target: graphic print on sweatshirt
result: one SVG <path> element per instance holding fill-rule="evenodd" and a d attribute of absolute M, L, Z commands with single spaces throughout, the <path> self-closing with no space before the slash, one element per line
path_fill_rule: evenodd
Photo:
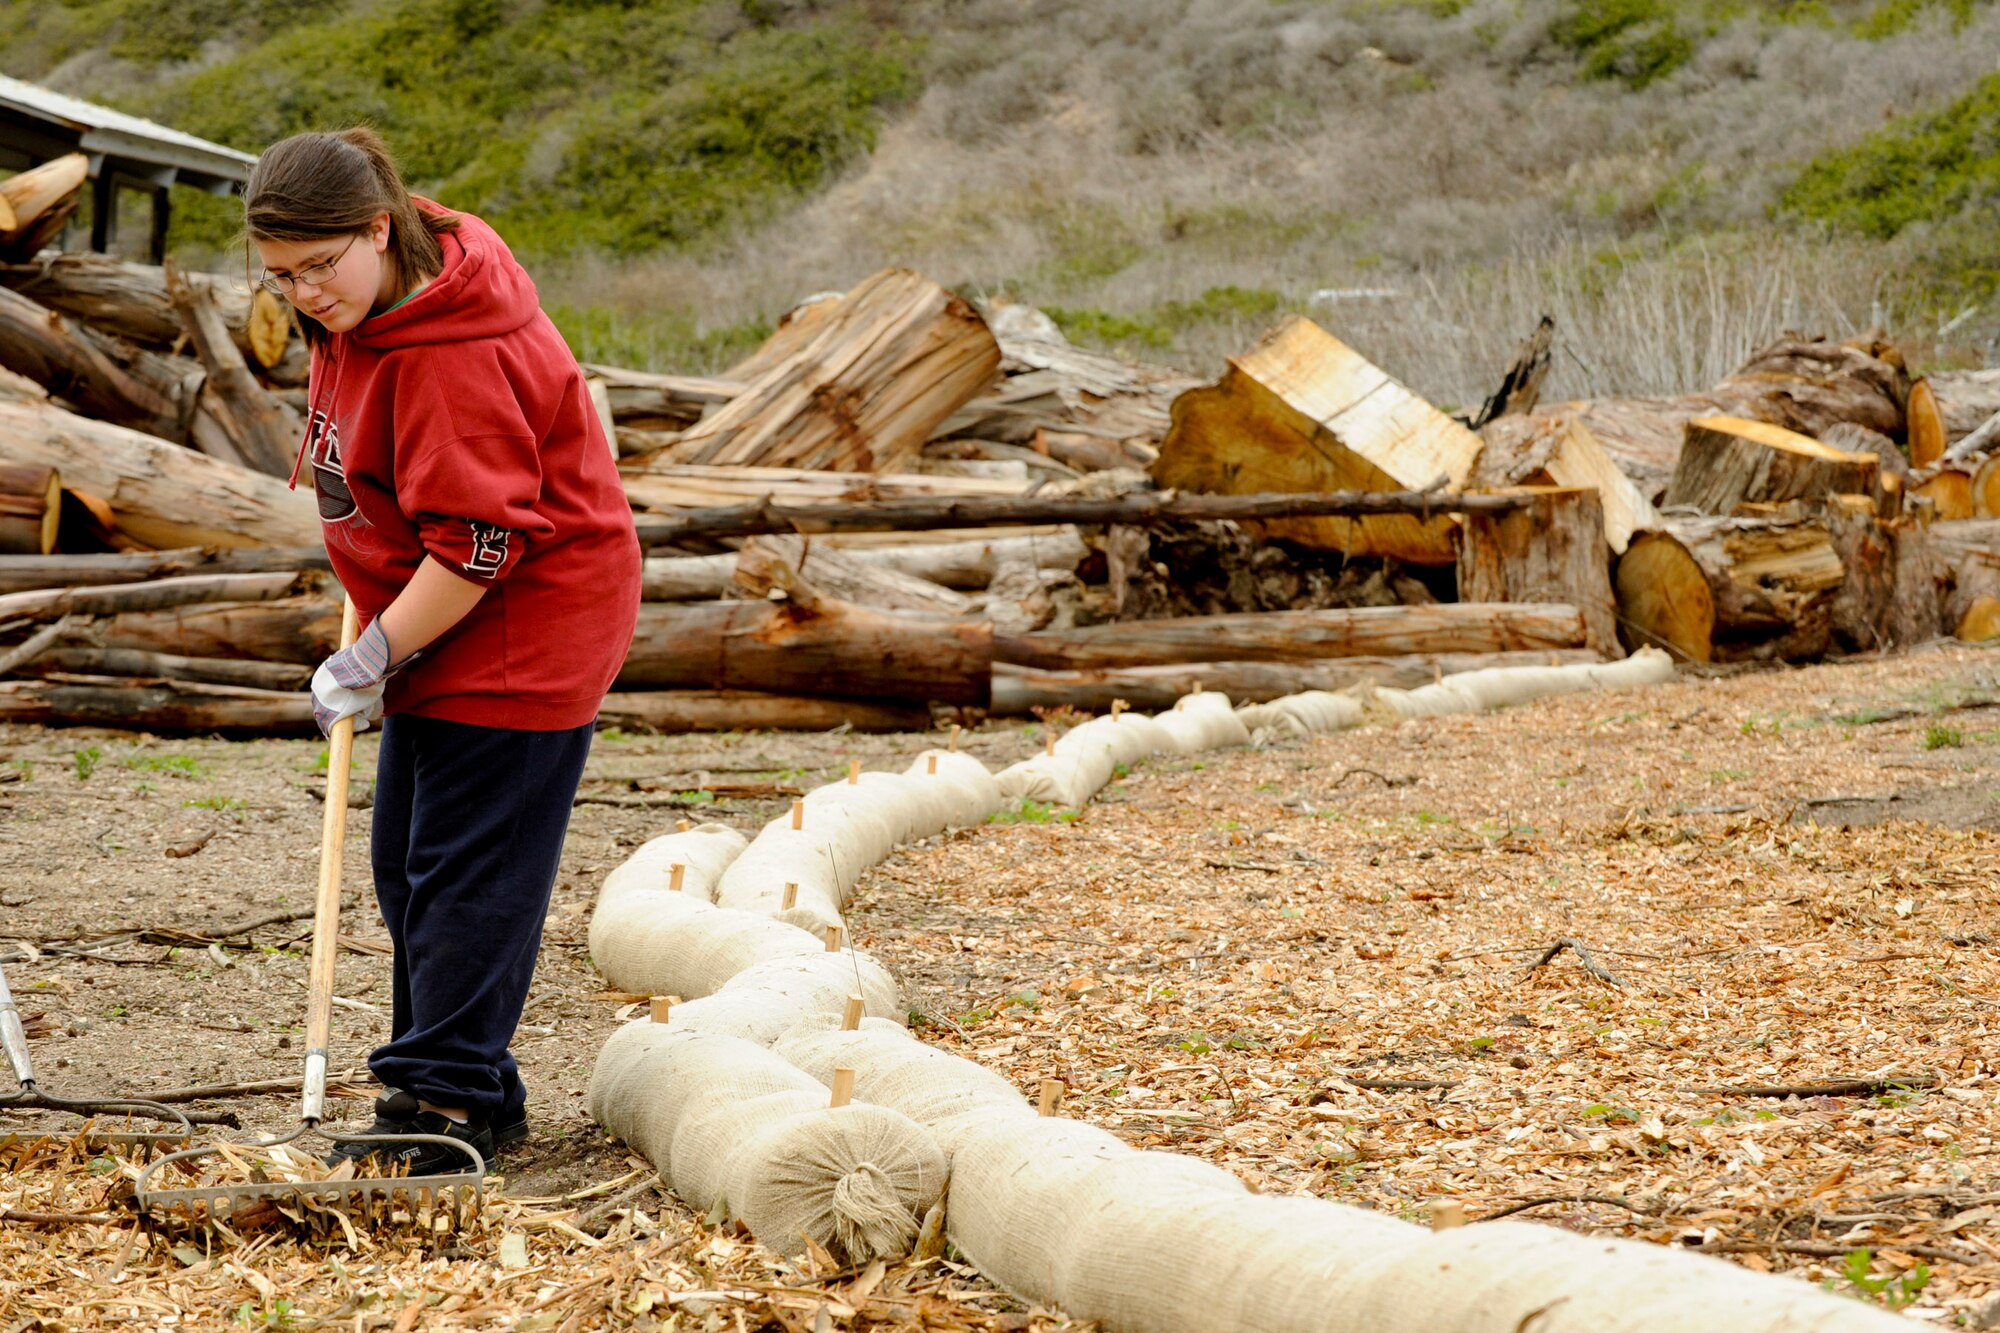
<path fill-rule="evenodd" d="M 345 523 L 358 517 L 358 510 L 345 476 L 340 453 L 338 426 L 329 413 L 315 408 L 309 424 L 308 449 L 312 467 L 313 485 L 320 517 L 325 524 Z"/>

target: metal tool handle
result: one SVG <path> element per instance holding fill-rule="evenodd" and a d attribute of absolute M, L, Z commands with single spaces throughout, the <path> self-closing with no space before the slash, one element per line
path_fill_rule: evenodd
<path fill-rule="evenodd" d="M 315 1125 L 323 1118 L 339 921 L 343 856 L 347 825 L 349 776 L 356 723 L 349 716 L 336 723 L 329 738 L 328 773 L 308 982 L 306 1053 L 301 1119 Z M 340 647 L 351 647 L 358 636 L 358 615 L 351 597 L 344 601 Z"/>
<path fill-rule="evenodd" d="M 0 970 L 0 1045 L 4 1045 L 7 1057 L 17 1081 L 26 1089 L 33 1089 L 35 1080 L 25 1030 L 16 1004 L 5 979 L 4 970 Z"/>

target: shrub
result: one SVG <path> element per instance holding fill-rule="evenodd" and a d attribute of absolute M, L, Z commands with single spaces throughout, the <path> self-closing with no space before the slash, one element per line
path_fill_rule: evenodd
<path fill-rule="evenodd" d="M 1683 26 L 1667 0 L 1582 0 L 1550 29 L 1554 40 L 1580 57 L 1585 75 L 1595 79 L 1619 79 L 1634 89 L 1643 88 L 1687 64 L 1695 52 L 1695 40 Z"/>

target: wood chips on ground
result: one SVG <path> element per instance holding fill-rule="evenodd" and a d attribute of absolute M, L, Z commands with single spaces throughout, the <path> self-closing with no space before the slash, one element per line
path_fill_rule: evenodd
<path fill-rule="evenodd" d="M 2000 943 L 1993 923 L 2000 843 L 2000 661 L 1953 650 L 1555 700 L 1487 717 L 1419 720 L 1269 749 L 1139 764 L 1081 813 L 1034 808 L 897 853 L 867 878 L 850 922 L 905 983 L 920 1035 L 1011 1076 L 1030 1096 L 1046 1076 L 1068 1083 L 1064 1113 L 1106 1126 L 1133 1144 L 1205 1156 L 1267 1193 L 1310 1193 L 1411 1218 L 1502 1215 L 1708 1250 L 1936 1320 L 1985 1319 L 2000 1281 L 2000 1203 L 1989 1025 L 2000 997 Z M 1011 1301 L 950 1258 L 848 1274 L 790 1265 L 648 1190 L 607 1210 L 651 1173 L 603 1144 L 587 1185 L 530 1198 L 500 1196 L 467 1231 L 435 1242 L 391 1232 L 307 1244 L 280 1230 L 201 1248 L 140 1237 L 121 1210 L 132 1164 L 47 1141 L 0 1149 L 0 1208 L 110 1218 L 58 1226 L 0 1223 L 0 1330 L 130 1327 L 974 1329 L 1078 1327 Z M 1036 729 L 993 727 L 974 744 L 990 762 L 1041 748 Z M 1869 1092 L 1771 1097 L 1752 1090 L 1859 1079 Z M 889 765 L 931 738 L 868 741 L 868 766 Z M 752 830 L 768 811 L 752 804 L 702 810 Z M 825 740 L 757 737 L 762 752 L 821 751 Z M 578 969 L 552 973 L 611 1018 Z M 646 766 L 642 741 L 620 747 L 621 763 Z"/>

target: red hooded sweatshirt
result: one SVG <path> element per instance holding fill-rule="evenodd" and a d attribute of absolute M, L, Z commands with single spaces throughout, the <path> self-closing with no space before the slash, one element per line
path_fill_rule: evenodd
<path fill-rule="evenodd" d="M 313 357 L 306 445 L 331 564 L 365 625 L 395 600 L 427 555 L 488 590 L 470 614 L 389 679 L 384 710 L 498 728 L 558 731 L 591 723 L 630 646 L 640 598 L 640 551 L 615 462 L 575 358 L 539 305 L 535 286 L 493 229 L 462 212 L 457 230 L 440 234 L 444 271 L 403 303 L 329 339 Z"/>

